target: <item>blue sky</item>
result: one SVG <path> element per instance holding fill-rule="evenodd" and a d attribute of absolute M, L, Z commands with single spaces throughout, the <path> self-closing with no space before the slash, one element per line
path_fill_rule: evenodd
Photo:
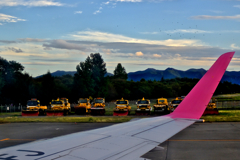
<path fill-rule="evenodd" d="M 1 0 L 0 3 L 0 56 L 8 60 L 14 60 L 24 65 L 26 72 L 33 76 L 37 76 L 46 73 L 49 69 L 52 73 L 57 70 L 74 71 L 78 63 L 85 60 L 90 53 L 100 53 L 107 64 L 107 68 L 108 72 L 112 73 L 118 63 L 122 63 L 128 73 L 149 68 L 153 68 L 162 70 L 170 67 L 182 70 L 186 70 L 192 68 L 201 68 L 208 69 L 217 58 L 221 54 L 232 50 L 236 51 L 234 58 L 228 68 L 230 70 L 239 71 L 240 61 L 240 0 L 94 0 Z"/>

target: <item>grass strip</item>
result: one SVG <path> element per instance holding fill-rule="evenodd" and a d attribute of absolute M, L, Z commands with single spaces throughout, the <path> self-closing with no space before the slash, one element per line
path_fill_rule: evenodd
<path fill-rule="evenodd" d="M 202 116 L 201 118 L 205 120 L 207 122 L 240 122 L 240 110 L 219 110 L 219 115 L 210 115 Z"/>
<path fill-rule="evenodd" d="M 100 116 L 96 117 L 92 116 L 86 117 L 70 117 L 66 116 L 62 117 L 36 117 L 25 117 L 15 116 L 16 113 L 12 115 L 8 115 L 7 117 L 0 117 L 0 123 L 4 123 L 23 122 L 53 122 L 58 123 L 58 122 L 80 123 L 118 123 L 125 122 L 129 121 L 134 118 L 141 118 L 137 116 L 115 117 L 109 116 L 110 117 Z M 202 116 L 201 118 L 205 120 L 207 122 L 240 122 L 240 110 L 220 110 L 219 113 L 219 115 L 212 115 Z M 146 117 L 141 117 L 144 118 Z"/>
<path fill-rule="evenodd" d="M 19 117 L 8 117 L 0 118 L 0 123 L 5 123 L 22 122 L 56 122 L 54 123 L 60 122 L 60 123 L 62 122 L 67 123 L 65 122 L 74 123 L 117 123 L 126 122 L 130 120 L 135 117 L 56 117 L 52 116 L 54 117 L 39 117 L 41 118 L 35 117 L 23 117 L 25 118 Z"/>

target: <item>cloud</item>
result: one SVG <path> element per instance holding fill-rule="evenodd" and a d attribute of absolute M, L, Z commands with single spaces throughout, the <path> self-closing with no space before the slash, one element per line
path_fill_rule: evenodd
<path fill-rule="evenodd" d="M 169 30 L 164 32 L 167 33 L 199 33 L 197 34 L 206 33 L 213 33 L 210 31 L 201 30 L 195 29 L 177 29 L 175 30 Z"/>
<path fill-rule="evenodd" d="M 75 11 L 74 15 L 75 14 L 82 14 L 84 12 L 82 11 Z"/>
<path fill-rule="evenodd" d="M 159 32 L 140 32 L 140 34 L 150 34 L 154 35 L 155 34 L 159 34 Z"/>
<path fill-rule="evenodd" d="M 47 44 L 43 44 L 44 49 L 47 50 L 51 49 L 52 48 L 57 48 L 62 49 L 73 50 L 88 51 L 94 51 L 96 50 L 92 50 L 90 47 L 92 46 L 77 44 L 78 43 L 68 42 L 64 40 L 59 39 L 57 40 L 53 40 L 51 41 Z"/>
<path fill-rule="evenodd" d="M 57 2 L 53 0 L 1 0 L 0 2 L 0 6 L 12 6 L 10 7 L 17 6 L 21 6 L 36 7 L 54 6 L 61 6 L 65 5 L 59 2 Z"/>
<path fill-rule="evenodd" d="M 99 9 L 92 14 L 98 14 L 102 12 L 100 11 L 104 8 L 100 7 L 99 8 Z"/>
<path fill-rule="evenodd" d="M 79 60 L 77 59 L 66 59 L 52 58 L 45 59 L 43 58 L 34 58 L 31 60 L 35 61 L 39 61 L 52 62 L 79 62 Z"/>
<path fill-rule="evenodd" d="M 240 19 L 240 15 L 230 16 L 216 16 L 204 15 L 200 15 L 198 16 L 194 16 L 190 17 L 193 19 L 202 20 L 207 19 L 205 20 L 214 19 Z"/>
<path fill-rule="evenodd" d="M 172 39 L 162 40 L 156 40 L 138 39 L 129 37 L 117 34 L 108 33 L 104 32 L 94 31 L 80 31 L 75 34 L 69 35 L 74 38 L 76 39 L 74 40 L 88 41 L 107 42 L 116 42 L 133 43 L 137 43 L 148 44 L 157 45 L 176 46 L 202 46 L 203 44 L 198 40 L 180 39 L 176 40 Z"/>
<path fill-rule="evenodd" d="M 135 55 L 138 56 L 142 56 L 145 55 L 141 52 L 136 52 Z"/>
<path fill-rule="evenodd" d="M 153 54 L 153 57 L 159 58 L 162 57 L 161 55 L 157 54 Z"/>
<path fill-rule="evenodd" d="M 211 10 L 209 11 L 217 14 L 223 13 L 223 11 L 215 10 Z"/>
<path fill-rule="evenodd" d="M 47 62 L 22 62 L 22 64 L 27 65 L 41 65 L 46 66 L 59 64 L 60 63 L 56 63 L 52 62 L 51 63 Z"/>
<path fill-rule="evenodd" d="M 240 5 L 235 5 L 232 7 L 240 8 Z"/>
<path fill-rule="evenodd" d="M 231 44 L 231 48 L 236 49 L 240 49 L 240 47 L 236 46 L 235 44 Z"/>
<path fill-rule="evenodd" d="M 28 42 L 43 42 L 47 41 L 43 39 L 29 38 L 23 38 L 18 40 L 21 40 L 19 41 Z"/>
<path fill-rule="evenodd" d="M 4 14 L 1 14 L 0 12 L 0 22 L 7 23 L 15 22 L 22 21 L 27 21 L 25 19 L 21 19 L 16 17 Z"/>
<path fill-rule="evenodd" d="M 15 41 L 4 40 L 0 40 L 0 43 L 4 43 L 8 44 L 13 43 L 18 43 Z"/>
<path fill-rule="evenodd" d="M 20 49 L 21 48 L 17 49 L 13 47 L 8 47 L 8 50 L 10 50 L 16 53 L 19 53 L 24 52 Z"/>

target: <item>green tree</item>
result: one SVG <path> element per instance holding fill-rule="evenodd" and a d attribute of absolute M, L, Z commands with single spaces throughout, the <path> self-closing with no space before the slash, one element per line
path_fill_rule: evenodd
<path fill-rule="evenodd" d="M 126 79 L 127 81 L 128 77 L 128 76 L 124 67 L 122 67 L 121 63 L 118 63 L 117 66 L 114 71 L 114 76 L 115 78 Z"/>
<path fill-rule="evenodd" d="M 86 62 L 80 62 L 80 64 L 76 66 L 76 70 L 77 70 L 76 74 L 74 76 L 74 89 L 76 94 L 77 92 L 76 98 L 82 97 L 86 97 L 93 96 L 94 92 L 94 80 L 92 78 L 92 68 L 93 68 L 91 60 L 89 55 L 85 61 Z"/>
<path fill-rule="evenodd" d="M 107 73 L 106 64 L 103 59 L 101 55 L 98 53 L 94 53 L 96 54 L 91 53 L 90 55 L 91 59 L 92 69 L 92 79 L 93 79 L 95 84 L 94 89 L 95 93 L 96 91 L 96 96 L 105 96 L 101 94 L 104 93 L 101 91 L 106 90 L 108 89 L 106 87 L 107 83 L 104 78 L 105 74 Z"/>
<path fill-rule="evenodd" d="M 104 79 L 104 75 L 107 73 L 106 66 L 106 65 L 102 57 L 99 53 L 94 53 L 96 54 L 91 53 L 84 62 L 80 62 L 80 64 L 76 66 L 77 72 L 74 76 L 74 90 L 77 91 L 78 97 L 100 96 L 104 94 L 107 89 L 107 83 Z"/>

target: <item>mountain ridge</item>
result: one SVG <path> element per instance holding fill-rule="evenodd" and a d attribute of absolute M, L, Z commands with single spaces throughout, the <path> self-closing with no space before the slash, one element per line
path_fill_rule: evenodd
<path fill-rule="evenodd" d="M 145 70 L 133 72 L 129 72 L 128 75 L 128 80 L 139 81 L 143 78 L 143 79 L 148 80 L 154 80 L 159 81 L 163 78 L 162 77 L 165 79 L 184 78 L 195 78 L 199 79 L 208 71 L 200 67 L 199 69 L 191 68 L 185 71 L 179 70 L 172 68 L 168 68 L 164 70 L 159 70 L 152 68 L 148 68 Z M 234 84 L 239 84 L 240 86 L 240 71 L 226 71 L 221 81 L 226 81 L 230 82 Z M 73 76 L 77 72 L 75 71 L 66 71 L 58 70 L 56 71 L 51 73 L 53 77 L 54 76 L 61 76 L 69 74 Z M 113 76 L 113 74 L 112 73 L 108 73 L 104 76 Z M 43 76 L 42 74 L 41 76 L 35 77 L 37 78 Z"/>

